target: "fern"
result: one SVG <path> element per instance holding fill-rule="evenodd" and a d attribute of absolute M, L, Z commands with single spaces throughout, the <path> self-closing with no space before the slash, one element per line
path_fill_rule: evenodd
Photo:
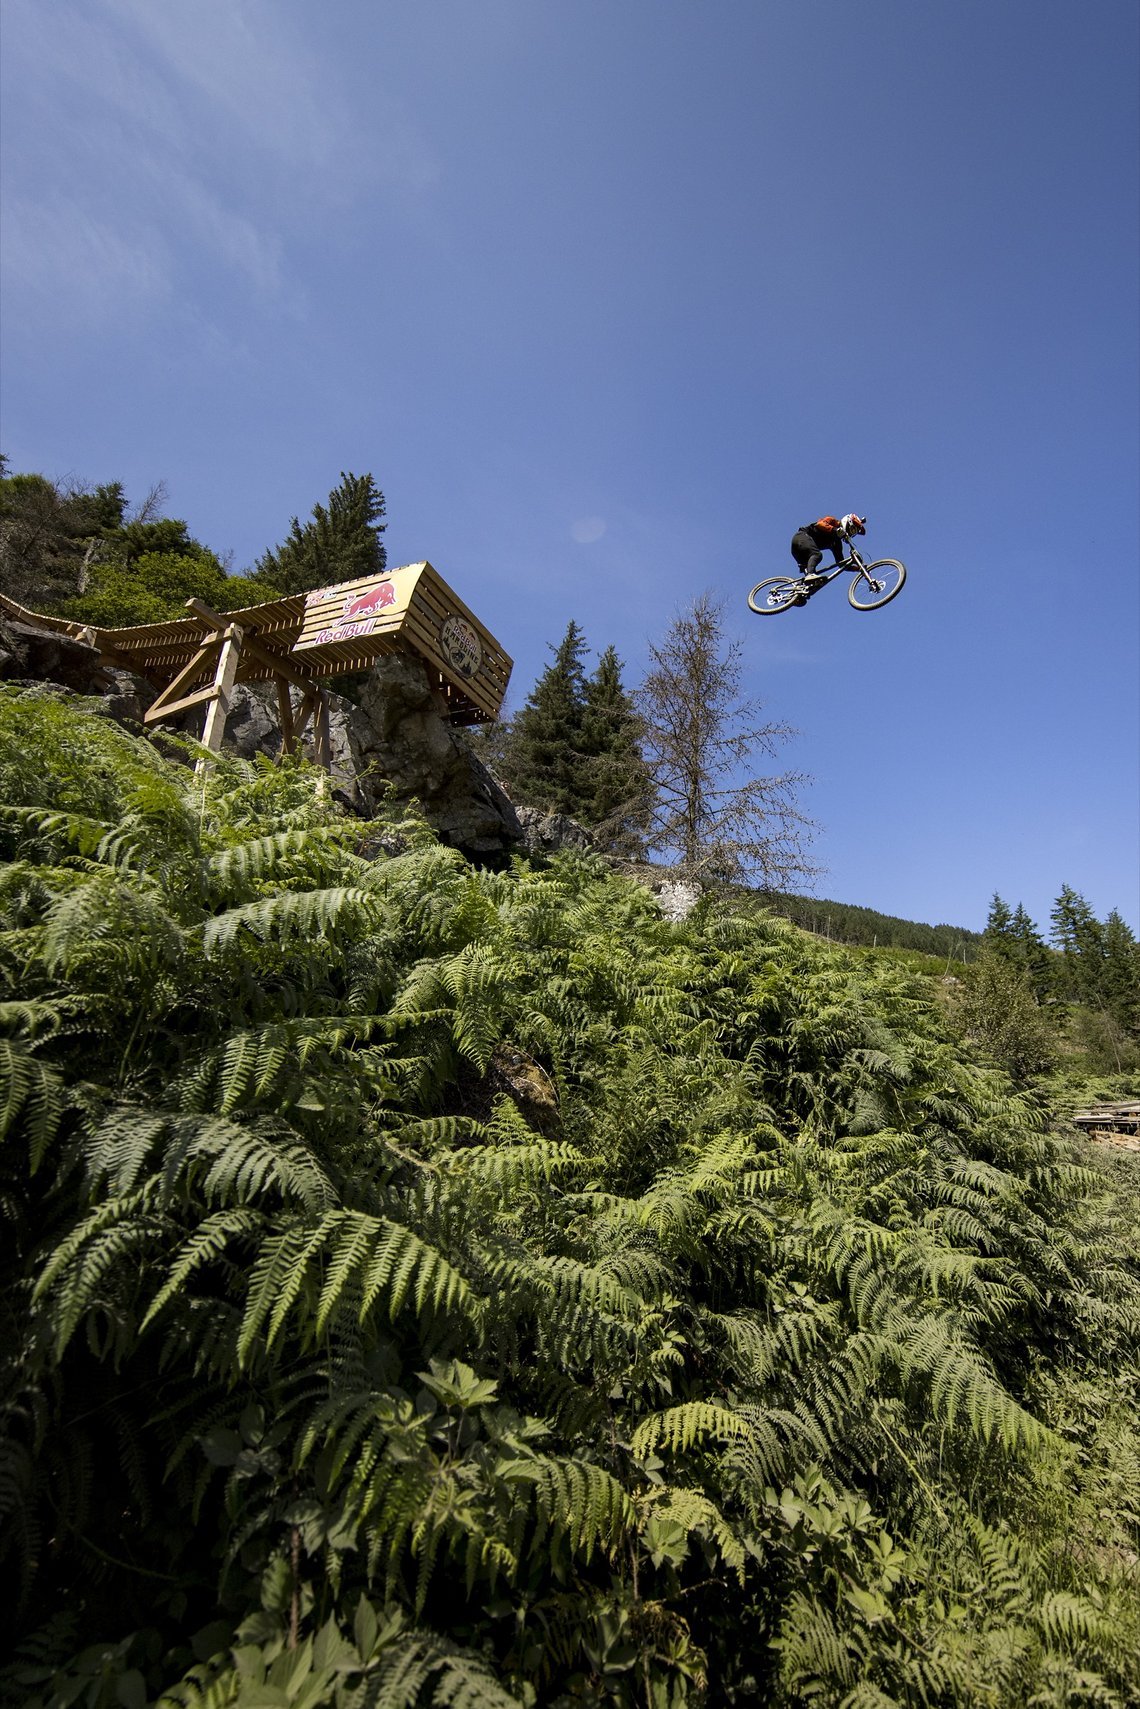
<path fill-rule="evenodd" d="M 0 1141 L 6 1140 L 21 1119 L 27 1134 L 30 1173 L 34 1175 L 43 1161 L 48 1146 L 60 1127 L 65 1107 L 65 1093 L 59 1077 L 27 1051 L 8 1039 L 0 1038 Z"/>
<path fill-rule="evenodd" d="M 738 896 L 667 926 L 649 897 L 589 859 L 476 873 L 412 819 L 345 822 L 312 771 L 220 759 L 202 780 L 109 724 L 0 688 L 0 850 L 0 1214 L 4 1215 L 0 1491 L 24 1637 L 63 1605 L 77 1612 L 39 1657 L 36 1691 L 72 1701 L 97 1689 L 110 1701 L 414 1703 L 568 1702 L 586 1696 L 688 1709 L 705 1700 L 882 1705 L 1129 1701 L 1140 1690 L 1134 1565 L 1140 1515 L 1135 1208 L 1128 1177 L 1105 1178 L 994 1070 L 971 1063 L 947 1031 L 940 992 L 865 957 L 821 945 Z M 543 1115 L 503 1090 L 510 1051 L 542 1065 Z M 198 1609 L 223 1610 L 226 1624 L 185 1647 Z"/>
<path fill-rule="evenodd" d="M 631 1448 L 635 1455 L 643 1458 L 660 1446 L 671 1452 L 686 1452 L 696 1444 L 711 1440 L 721 1443 L 751 1436 L 748 1422 L 735 1412 L 709 1402 L 687 1402 L 681 1405 L 651 1416 L 638 1425 L 631 1439 Z"/>

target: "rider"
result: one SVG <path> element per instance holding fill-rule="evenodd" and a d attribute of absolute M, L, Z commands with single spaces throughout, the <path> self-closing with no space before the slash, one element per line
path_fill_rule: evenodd
<path fill-rule="evenodd" d="M 840 519 L 829 515 L 798 529 L 791 540 L 791 552 L 797 563 L 801 576 L 808 580 L 814 579 L 825 549 L 831 549 L 836 565 L 844 561 L 846 540 L 865 533 L 866 518 L 849 512 Z"/>

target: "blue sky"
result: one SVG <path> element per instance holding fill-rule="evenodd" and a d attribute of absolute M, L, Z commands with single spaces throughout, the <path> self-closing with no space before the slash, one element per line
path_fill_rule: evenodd
<path fill-rule="evenodd" d="M 744 645 L 745 687 L 801 731 L 787 761 L 811 773 L 821 894 L 914 918 L 980 927 L 995 889 L 1043 924 L 1063 882 L 1140 926 L 1138 283 L 1140 10 L 1127 0 L 383 0 L 187 0 L 5 0 L 2 16 L 2 446 L 15 468 L 124 484 L 136 498 L 160 477 L 197 538 L 246 567 L 349 470 L 371 470 L 388 497 L 390 563 L 430 558 L 514 654 L 517 705 L 573 616 L 597 650 L 614 641 L 636 682 L 649 637 L 704 588 L 726 598 L 729 632 Z M 787 567 L 790 533 L 818 513 L 867 512 L 869 547 L 909 564 L 905 593 L 880 614 L 853 613 L 837 583 L 806 609 L 764 621 L 746 611 L 748 586 Z"/>

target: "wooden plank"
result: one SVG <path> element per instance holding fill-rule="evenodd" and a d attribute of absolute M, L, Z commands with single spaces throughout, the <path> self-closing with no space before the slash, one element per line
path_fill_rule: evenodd
<path fill-rule="evenodd" d="M 298 742 L 316 707 L 316 690 L 315 685 L 311 685 L 304 695 L 298 708 L 294 728 L 294 737 Z"/>
<path fill-rule="evenodd" d="M 285 596 L 227 614 L 215 613 L 205 602 L 193 600 L 186 605 L 190 615 L 153 624 L 89 631 L 102 655 L 165 686 L 149 715 L 152 722 L 189 697 L 187 693 L 213 661 L 216 683 L 221 663 L 204 644 L 203 625 L 216 637 L 247 626 L 238 648 L 235 681 L 275 681 L 282 676 L 305 694 L 316 680 L 362 670 L 381 656 L 413 652 L 434 670 L 453 721 L 479 721 L 499 714 L 514 663 L 487 629 L 427 560 L 298 595 Z M 450 621 L 464 623 L 480 648 L 479 665 L 470 677 L 445 653 L 441 629 Z M 77 627 L 71 620 L 44 618 L 0 594 L 0 609 L 71 634 Z M 359 598 L 359 617 L 349 614 Z M 372 604 L 368 597 L 388 589 Z M 217 719 L 207 719 L 212 732 Z"/>
<path fill-rule="evenodd" d="M 272 650 L 262 643 L 259 632 L 252 632 L 242 628 L 241 655 L 256 660 L 264 671 L 265 677 L 257 676 L 256 681 L 281 676 L 300 689 L 307 688 L 309 679 L 296 670 L 285 655 Z M 224 631 L 232 620 L 215 612 L 204 602 L 192 597 L 186 603 L 187 607 L 218 632 Z M 244 680 L 255 680 L 252 672 L 242 671 Z"/>
<path fill-rule="evenodd" d="M 216 659 L 212 656 L 220 645 L 220 637 L 211 636 L 202 640 L 196 654 L 163 689 L 144 715 L 144 723 L 151 722 L 164 715 L 170 703 L 176 701 L 180 693 L 203 674 L 208 667 L 216 669 Z"/>
<path fill-rule="evenodd" d="M 478 671 L 472 678 L 461 678 L 459 674 L 444 656 L 435 635 L 420 614 L 414 614 L 405 631 L 414 638 L 418 649 L 431 663 L 441 676 L 476 706 L 494 716 L 502 704 L 503 692 L 495 682 L 480 678 Z"/>
<path fill-rule="evenodd" d="M 480 647 L 480 663 L 471 677 L 459 671 L 446 656 L 443 645 L 443 630 L 447 622 L 455 620 L 457 613 L 441 614 L 445 610 L 421 585 L 422 600 L 418 595 L 409 611 L 407 628 L 418 630 L 432 653 L 442 662 L 445 674 L 457 681 L 471 682 L 483 679 L 489 686 L 504 693 L 512 664 L 493 643 L 483 641 L 477 625 L 469 625 Z M 459 620 L 466 625 L 467 619 L 459 615 Z"/>
<path fill-rule="evenodd" d="M 205 687 L 164 705 L 156 711 L 153 705 L 144 715 L 144 725 L 183 712 L 213 699 L 216 691 L 213 682 Z"/>
<path fill-rule="evenodd" d="M 201 738 L 203 745 L 212 752 L 220 751 L 226 715 L 240 657 L 242 631 L 232 623 L 224 632 L 214 679 L 214 695 L 208 708 Z"/>

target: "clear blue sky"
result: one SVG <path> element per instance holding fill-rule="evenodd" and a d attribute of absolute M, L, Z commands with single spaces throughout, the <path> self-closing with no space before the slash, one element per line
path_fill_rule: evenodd
<path fill-rule="evenodd" d="M 3 11 L 3 447 L 15 468 L 124 484 L 136 499 L 159 477 L 196 537 L 245 567 L 349 470 L 372 471 L 388 497 L 390 563 L 432 559 L 514 654 L 517 705 L 573 616 L 597 650 L 613 640 L 637 681 L 648 636 L 705 587 L 725 596 L 751 691 L 802 733 L 787 759 L 815 776 L 805 805 L 820 823 L 821 894 L 916 918 L 980 927 L 995 888 L 1044 925 L 1062 882 L 1140 926 L 1137 871 L 1140 612 L 1137 281 L 1139 12 L 1134 0 L 339 0 L 317 7 L 299 0 L 5 0 Z M 761 621 L 744 604 L 751 582 L 789 566 L 788 537 L 805 519 L 852 508 L 870 514 L 869 547 L 909 563 L 908 588 L 881 614 L 852 613 L 838 584 L 804 610 Z"/>

